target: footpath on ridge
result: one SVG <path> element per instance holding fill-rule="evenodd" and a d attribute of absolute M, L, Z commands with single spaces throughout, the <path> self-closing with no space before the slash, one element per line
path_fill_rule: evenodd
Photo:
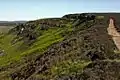
<path fill-rule="evenodd" d="M 120 50 L 120 33 L 117 31 L 114 23 L 115 23 L 113 19 L 111 17 L 109 20 L 109 26 L 107 30 L 109 35 L 111 35 L 114 42 L 117 48 Z"/>

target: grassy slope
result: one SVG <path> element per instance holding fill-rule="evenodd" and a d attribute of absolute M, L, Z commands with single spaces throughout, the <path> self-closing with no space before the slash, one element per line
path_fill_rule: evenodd
<path fill-rule="evenodd" d="M 59 79 L 59 77 L 64 76 L 61 80 L 67 80 L 72 78 L 74 80 L 74 79 L 76 75 L 81 74 L 83 70 L 85 67 L 86 66 L 92 62 L 88 60 L 88 61 L 85 59 L 83 57 L 81 61 L 80 56 L 81 58 L 84 54 L 85 57 L 85 54 L 89 53 L 89 51 L 93 51 L 92 53 L 94 54 L 94 53 L 98 52 L 102 57 L 101 53 L 103 53 L 103 55 L 105 55 L 108 59 L 109 57 L 110 56 L 114 54 L 113 49 L 114 51 L 115 46 L 111 39 L 110 40 L 110 36 L 107 33 L 107 22 L 106 24 L 108 17 L 104 17 L 106 18 L 102 20 L 102 24 L 101 25 L 99 21 L 98 20 L 97 24 L 96 24 L 90 28 L 89 29 L 84 26 L 84 29 L 82 25 L 77 26 L 80 27 L 77 29 L 80 29 L 75 32 L 78 34 L 72 34 L 71 38 L 75 38 L 79 36 L 80 37 L 86 38 L 86 37 L 89 39 L 85 39 L 83 42 L 77 43 L 75 43 L 76 45 L 72 45 L 74 46 L 78 46 L 77 45 L 78 44 L 81 44 L 81 46 L 77 47 L 81 49 L 82 47 L 83 53 L 82 51 L 78 49 L 79 50 L 75 49 L 77 50 L 72 49 L 72 51 L 67 53 L 66 51 L 63 55 L 62 53 L 62 60 L 61 60 L 55 64 L 51 66 L 47 70 L 42 72 L 43 71 L 36 73 L 38 74 L 33 74 L 31 77 L 36 80 L 39 79 L 43 79 L 47 80 L 52 79 L 52 80 L 57 79 Z M 102 47 L 105 50 L 101 50 Z M 81 34 L 79 33 L 80 31 L 81 33 Z M 98 14 L 101 15 L 103 14 Z M 77 40 L 78 41 L 81 39 Z M 57 54 L 56 52 L 55 54 Z M 80 52 L 77 52 L 78 51 Z M 60 56 L 60 53 L 59 54 Z M 51 62 L 52 64 L 52 61 Z M 69 76 L 71 77 L 68 77 Z M 95 50 L 95 52 L 94 51 Z"/>
<path fill-rule="evenodd" d="M 4 50 L 5 55 L 0 57 L 0 67 L 10 65 L 12 63 L 16 63 L 16 60 L 18 64 L 18 62 L 22 62 L 22 57 L 32 54 L 37 52 L 37 54 L 40 54 L 46 50 L 47 48 L 48 47 L 53 44 L 61 41 L 65 38 L 61 36 L 63 35 L 62 34 L 67 31 L 71 31 L 72 30 L 71 26 L 67 25 L 69 26 L 67 26 L 63 28 L 58 28 L 60 27 L 55 28 L 51 28 L 47 30 L 43 31 L 42 32 L 43 35 L 39 36 L 34 43 L 30 46 L 28 48 L 24 49 L 21 50 L 20 47 L 25 46 L 23 41 L 18 41 L 18 42 L 14 44 L 10 43 L 15 39 L 16 35 L 11 33 L 12 34 L 9 34 L 5 33 L 0 35 L 0 50 Z M 10 70 L 4 73 L 2 71 L 0 74 L 1 74 L 0 77 L 2 78 L 4 77 L 6 79 L 4 76 L 5 75 L 6 75 L 10 72 L 12 71 Z"/>
<path fill-rule="evenodd" d="M 29 49 L 20 55 L 29 55 L 30 53 L 39 52 L 43 50 L 44 51 L 43 49 L 47 48 L 49 46 L 54 43 L 61 41 L 64 39 L 60 34 L 65 31 L 59 28 L 57 29 L 51 29 L 47 31 L 43 32 L 44 35 L 38 37 L 36 42 L 31 46 L 30 45 L 30 49 Z"/>
<path fill-rule="evenodd" d="M 0 65 L 6 65 L 12 62 L 17 61 L 19 62 L 23 56 L 30 55 L 31 53 L 31 55 L 35 53 L 39 54 L 43 54 L 44 56 L 43 52 L 45 52 L 51 45 L 55 43 L 62 42 L 64 39 L 61 34 L 66 32 L 67 31 L 72 31 L 71 23 L 62 28 L 57 28 L 59 27 L 48 29 L 47 31 L 43 31 L 41 36 L 39 36 L 33 44 L 26 49 L 21 51 L 22 50 L 19 50 L 20 45 L 23 45 L 23 43 L 22 41 L 18 42 L 13 45 L 11 43 L 12 39 L 17 35 L 10 34 L 0 38 L 0 46 L 2 50 L 5 50 L 5 53 L 6 55 L 2 57 L 0 57 Z M 76 50 L 72 49 L 73 50 L 68 52 L 66 51 L 65 54 L 61 54 L 62 52 L 57 55 L 59 55 L 68 59 L 62 59 L 58 62 L 50 67 L 48 70 L 48 72 L 49 74 L 44 73 L 46 72 L 40 73 L 34 74 L 34 72 L 31 76 L 36 79 L 42 78 L 45 79 L 54 79 L 59 76 L 70 75 L 75 75 L 77 73 L 81 73 L 84 67 L 90 63 L 92 61 L 84 60 L 84 59 L 82 60 L 78 58 L 81 57 L 81 52 L 82 53 L 79 49 L 80 45 Z M 24 64 L 17 68 L 15 68 L 15 71 L 19 72 L 20 71 L 16 69 L 20 69 L 21 73 L 22 76 L 22 74 L 27 73 L 22 69 L 25 68 L 29 68 L 25 65 L 27 65 L 27 63 Z M 3 78 L 7 80 L 9 78 L 5 78 L 6 74 L 9 74 L 10 71 L 10 74 L 13 69 L 9 69 L 11 70 L 4 71 L 0 73 L 0 78 Z M 77 37 L 78 39 L 79 35 L 81 37 L 84 37 L 80 34 L 77 36 L 72 34 L 71 38 L 74 37 L 72 38 Z M 83 45 L 81 45 L 82 43 L 83 42 L 79 43 L 81 46 L 81 47 L 86 46 L 84 45 L 88 43 L 87 42 Z M 86 31 L 86 32 L 83 33 L 86 35 L 89 30 L 87 32 L 87 30 L 85 27 Z M 76 43 L 71 47 L 76 47 Z M 76 33 L 78 32 L 79 33 L 81 31 L 77 30 Z M 79 27 L 83 27 L 81 24 Z M 49 55 L 48 55 L 44 57 L 49 57 Z M 94 36 L 93 39 L 97 37 L 95 36 Z M 58 58 L 58 56 L 54 56 L 57 58 Z M 101 31 L 100 33 L 102 33 L 102 28 Z M 99 36 L 96 38 L 100 37 L 102 36 Z M 98 39 L 98 41 L 100 40 L 102 39 Z M 59 48 L 58 46 L 58 48 L 56 47 L 58 50 Z M 79 51 L 80 53 L 76 52 Z M 89 34 L 92 35 L 92 34 L 93 33 Z M 87 50 L 86 47 L 85 50 Z M 67 48 L 65 48 L 66 49 L 67 51 Z M 80 30 L 82 30 L 81 28 Z M 96 32 L 95 34 L 97 34 Z M 67 36 L 69 37 L 71 36 Z M 106 52 L 108 52 L 107 50 Z M 52 58 L 54 59 L 54 57 Z M 92 29 L 91 30 L 92 32 Z M 79 42 L 79 39 L 78 40 Z M 91 50 L 91 47 L 90 48 Z M 23 70 L 23 73 L 22 72 Z"/>
<path fill-rule="evenodd" d="M 43 51 L 49 46 L 54 43 L 61 41 L 64 39 L 60 34 L 64 32 L 65 31 L 61 28 L 57 28 L 53 29 L 49 29 L 48 31 L 44 31 L 43 33 L 44 35 L 39 36 L 34 44 L 33 42 L 33 45 L 29 46 L 30 47 L 22 52 L 20 52 L 22 51 L 18 49 L 23 42 L 22 41 L 18 42 L 13 45 L 11 43 L 12 40 L 14 39 L 15 35 L 10 34 L 8 35 L 4 35 L 2 38 L 1 36 L 0 42 L 0 46 L 2 50 L 4 50 L 6 55 L 1 57 L 0 58 L 0 65 L 5 65 L 10 62 L 12 61 L 10 60 L 19 60 L 20 58 L 20 57 L 31 54 L 31 53 Z"/>
<path fill-rule="evenodd" d="M 1 49 L 4 50 L 6 55 L 1 57 L 0 58 L 0 64 L 1 66 L 4 65 L 2 66 L 9 65 L 11 62 L 18 61 L 20 60 L 22 56 L 27 55 L 36 51 L 40 51 L 38 52 L 42 51 L 41 52 L 45 50 L 46 48 L 52 44 L 60 41 L 64 39 L 59 35 L 61 32 L 60 28 L 59 30 L 58 28 L 57 32 L 54 30 L 50 30 L 46 32 L 45 33 L 44 35 L 39 37 L 35 43 L 31 46 L 30 45 L 30 49 L 26 50 L 27 51 L 21 52 L 19 49 L 19 52 L 17 48 L 20 47 L 18 46 L 22 44 L 22 42 L 19 42 L 14 45 L 11 44 L 11 41 L 14 36 L 15 35 L 7 35 L 3 38 L 0 39 L 1 44 L 0 45 Z M 43 37 L 45 38 L 42 38 Z"/>
<path fill-rule="evenodd" d="M 14 45 L 11 44 L 11 42 L 14 37 L 14 35 L 10 35 L 12 34 L 8 35 L 4 35 L 0 40 L 1 44 L 0 43 L 1 50 L 4 50 L 5 56 L 1 56 L 0 59 L 0 63 L 1 65 L 5 64 L 11 60 L 14 59 L 12 58 L 16 56 L 21 53 L 19 52 L 21 51 L 17 51 L 17 49 L 22 42 L 17 43 Z"/>

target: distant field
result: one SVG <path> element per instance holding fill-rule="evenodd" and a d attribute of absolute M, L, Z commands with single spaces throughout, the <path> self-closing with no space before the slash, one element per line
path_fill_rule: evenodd
<path fill-rule="evenodd" d="M 8 29 L 9 31 L 12 27 L 13 29 L 13 26 L 0 26 L 0 34 L 1 32 L 4 33 L 8 32 Z"/>

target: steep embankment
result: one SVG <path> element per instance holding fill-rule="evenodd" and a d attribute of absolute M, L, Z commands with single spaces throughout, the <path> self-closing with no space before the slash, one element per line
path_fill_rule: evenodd
<path fill-rule="evenodd" d="M 116 61 L 112 59 L 116 59 L 114 51 L 116 47 L 113 41 L 111 36 L 109 35 L 108 34 L 107 28 L 108 24 L 107 22 L 109 14 L 105 14 L 108 16 L 104 16 L 101 14 L 97 15 L 95 18 L 95 16 L 91 16 L 85 17 L 88 15 L 86 14 L 68 14 L 70 15 L 66 15 L 61 18 L 42 19 L 34 21 L 31 21 L 21 25 L 19 25 L 10 31 L 9 34 L 3 35 L 1 35 L 0 44 L 1 49 L 4 49 L 5 55 L 1 57 L 0 58 L 0 64 L 2 65 L 0 69 L 0 78 L 4 80 L 9 80 L 7 79 L 16 80 L 76 80 L 74 79 L 81 80 L 101 80 L 99 79 L 107 80 L 109 77 L 110 79 L 108 80 L 112 80 L 119 79 L 120 70 L 119 67 L 119 61 L 116 62 Z"/>

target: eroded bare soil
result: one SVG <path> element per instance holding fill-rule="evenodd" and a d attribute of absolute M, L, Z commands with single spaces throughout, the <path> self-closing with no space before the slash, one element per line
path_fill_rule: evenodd
<path fill-rule="evenodd" d="M 116 29 L 114 24 L 114 20 L 112 19 L 110 19 L 109 24 L 109 26 L 107 30 L 108 30 L 108 34 L 111 35 L 114 42 L 117 48 L 120 50 L 120 34 Z"/>

